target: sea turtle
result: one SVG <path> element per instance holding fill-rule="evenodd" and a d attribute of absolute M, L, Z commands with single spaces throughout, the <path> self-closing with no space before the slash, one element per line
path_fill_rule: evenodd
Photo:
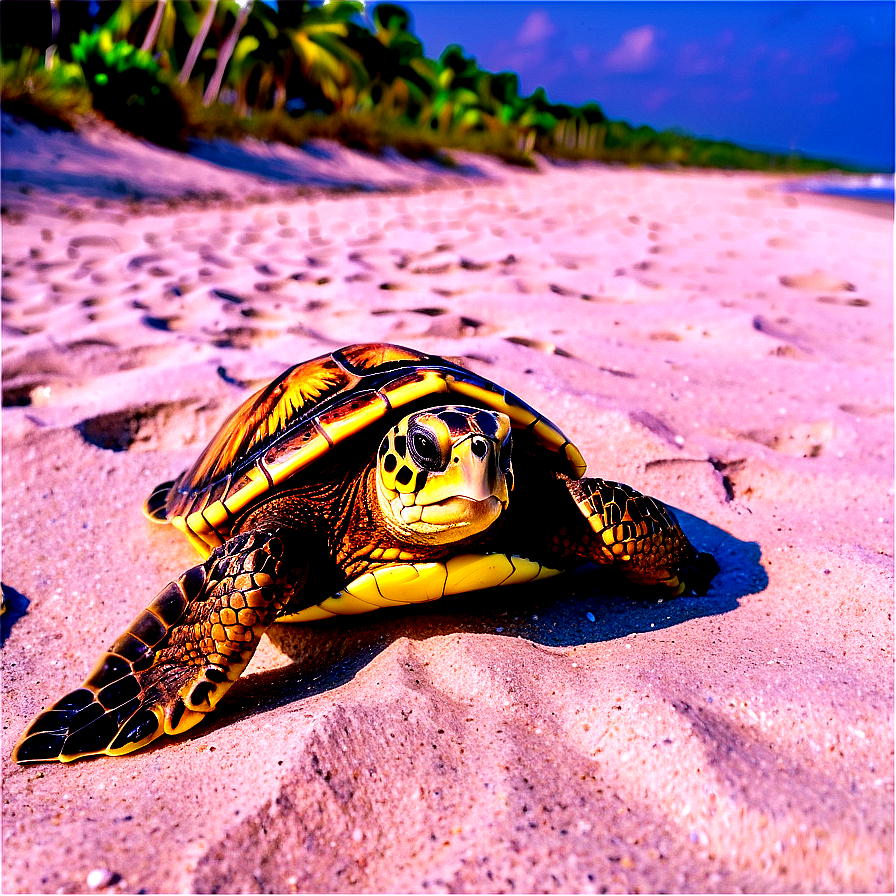
<path fill-rule="evenodd" d="M 357 344 L 292 367 L 245 401 L 226 421 L 189 471 L 157 488 L 146 502 L 147 515 L 181 529 L 206 559 L 165 587 L 108 650 L 84 683 L 36 717 L 15 747 L 14 758 L 21 763 L 129 753 L 163 735 L 187 731 L 212 710 L 248 663 L 263 633 L 273 621 L 306 621 L 437 599 L 443 595 L 544 578 L 588 561 L 618 566 L 630 581 L 674 595 L 705 592 L 719 568 L 710 554 L 696 552 L 667 507 L 623 484 L 583 477 L 585 464 L 578 450 L 553 423 L 508 391 L 455 362 L 390 344 Z"/>

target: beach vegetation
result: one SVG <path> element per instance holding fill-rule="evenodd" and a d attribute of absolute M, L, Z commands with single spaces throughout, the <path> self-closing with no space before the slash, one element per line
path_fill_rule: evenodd
<path fill-rule="evenodd" d="M 77 43 L 70 45 L 71 61 L 79 67 L 91 95 L 94 108 L 108 119 L 125 130 L 163 145 L 182 148 L 183 140 L 184 116 L 182 107 L 174 96 L 166 78 L 148 50 L 137 47 L 125 40 L 114 41 L 110 29 L 97 29 L 90 33 L 82 32 Z"/>
<path fill-rule="evenodd" d="M 492 154 L 518 164 L 533 166 L 536 153 L 550 158 L 618 163 L 796 171 L 823 170 L 839 166 L 793 154 L 779 155 L 607 118 L 597 101 L 579 106 L 551 102 L 542 87 L 525 97 L 515 72 L 488 72 L 459 45 L 448 45 L 436 59 L 427 56 L 406 9 L 393 2 L 367 7 L 358 0 L 267 2 L 263 0 L 127 0 L 87 3 L 76 0 L 5 0 L 0 6 L 3 107 L 20 115 L 72 127 L 94 112 L 139 136 L 167 146 L 184 148 L 191 137 L 238 139 L 246 135 L 296 145 L 318 136 L 376 153 L 389 146 L 413 157 L 427 156 L 449 163 L 451 149 L 463 149 Z"/>

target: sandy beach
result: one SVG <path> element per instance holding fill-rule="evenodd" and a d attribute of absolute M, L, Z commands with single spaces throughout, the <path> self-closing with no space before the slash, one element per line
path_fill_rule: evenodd
<path fill-rule="evenodd" d="M 8 893 L 303 892 L 889 892 L 893 891 L 893 206 L 783 192 L 773 175 L 540 163 L 535 172 L 460 153 L 453 169 L 388 155 L 377 159 L 320 142 L 301 150 L 215 143 L 181 156 L 104 129 L 82 134 L 47 133 L 4 115 L 2 145 L 3 360 L 2 521 L 3 890 Z M 217 711 L 192 731 L 126 757 L 19 767 L 10 750 L 35 713 L 81 683 L 101 653 L 160 588 L 198 560 L 185 540 L 140 513 L 151 488 L 186 468 L 236 404 L 288 366 L 353 342 L 387 341 L 453 357 L 542 410 L 579 446 L 592 474 L 628 483 L 671 504 L 695 546 L 713 553 L 722 568 L 707 596 L 639 603 L 593 566 L 541 583 L 449 598 L 421 607 L 299 626 L 276 625 Z"/>

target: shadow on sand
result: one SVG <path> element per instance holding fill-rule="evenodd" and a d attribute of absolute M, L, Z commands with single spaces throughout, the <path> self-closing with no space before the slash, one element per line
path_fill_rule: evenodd
<path fill-rule="evenodd" d="M 0 648 L 4 645 L 10 634 L 13 625 L 27 613 L 30 600 L 22 594 L 6 584 L 2 584 L 3 608 L 3 612 L 0 618 Z"/>
<path fill-rule="evenodd" d="M 189 164 L 203 163 L 220 170 L 220 185 L 228 184 L 227 173 L 237 172 L 257 178 L 259 188 L 293 189 L 301 193 L 320 190 L 373 192 L 413 186 L 448 174 L 472 180 L 488 180 L 488 173 L 470 161 L 449 169 L 432 160 L 411 160 L 388 148 L 380 156 L 371 156 L 358 149 L 352 152 L 374 164 L 361 166 L 346 164 L 346 155 L 334 144 L 315 139 L 299 147 L 253 140 L 234 142 L 223 140 L 192 140 L 186 153 L 153 146 L 135 137 L 135 143 L 144 145 L 143 154 L 131 157 L 128 142 L 102 146 L 78 132 L 44 131 L 33 124 L 5 113 L 2 117 L 4 151 L 0 176 L 3 201 L 8 201 L 37 189 L 57 194 L 74 194 L 89 200 L 159 201 L 166 200 L 220 201 L 229 197 L 226 189 L 198 190 L 190 177 L 168 179 L 147 161 L 146 150 L 158 154 L 158 164 L 167 169 L 180 158 Z M 59 164 L 46 166 L 46 154 L 52 153 Z"/>
<path fill-rule="evenodd" d="M 700 519 L 676 509 L 676 515 L 698 549 L 710 551 L 722 567 L 707 595 L 658 600 L 633 598 L 631 586 L 611 570 L 589 565 L 544 582 L 492 589 L 447 597 L 431 603 L 302 625 L 275 624 L 267 633 L 274 645 L 295 661 L 295 665 L 253 674 L 237 681 L 209 720 L 181 736 L 190 740 L 243 718 L 331 690 L 347 682 L 391 644 L 403 636 L 416 640 L 462 632 L 524 638 L 550 647 L 567 647 L 617 639 L 633 633 L 662 630 L 694 618 L 726 614 L 738 608 L 740 598 L 764 590 L 768 583 L 758 543 L 742 541 Z"/>

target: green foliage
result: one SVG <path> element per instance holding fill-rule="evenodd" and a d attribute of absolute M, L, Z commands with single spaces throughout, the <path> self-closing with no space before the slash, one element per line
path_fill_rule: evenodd
<path fill-rule="evenodd" d="M 241 12 L 236 0 L 176 0 L 161 5 L 155 0 L 106 0 L 91 13 L 87 3 L 59 0 L 55 19 L 48 2 L 6 3 L 0 4 L 4 66 L 3 102 L 37 110 L 33 113 L 71 123 L 61 98 L 68 97 L 82 111 L 89 101 L 97 111 L 131 132 L 166 145 L 180 146 L 185 135 L 238 138 L 245 135 L 297 144 L 312 137 L 328 137 L 375 152 L 391 145 L 410 155 L 447 159 L 443 150 L 461 148 L 490 153 L 516 163 L 532 165 L 534 151 L 553 158 L 597 160 L 618 163 L 816 171 L 834 166 L 793 156 L 775 156 L 673 132 L 609 120 L 596 102 L 577 107 L 551 102 L 542 88 L 521 97 L 519 79 L 513 72 L 489 72 L 457 45 L 447 46 L 438 59 L 428 58 L 405 9 L 395 3 L 380 3 L 367 14 L 360 0 L 282 0 L 274 6 L 257 0 Z M 58 65 L 50 71 L 49 62 L 58 43 Z M 214 70 L 225 66 L 220 92 Z"/>
<path fill-rule="evenodd" d="M 102 28 L 90 34 L 82 33 L 78 43 L 71 46 L 72 60 L 79 65 L 93 97 L 93 105 L 99 112 L 125 130 L 164 145 L 175 147 L 183 146 L 183 113 L 159 67 L 148 52 L 138 49 L 126 41 L 114 41 L 110 30 Z"/>
<path fill-rule="evenodd" d="M 57 65 L 47 71 L 41 64 L 38 51 L 29 47 L 24 50 L 19 58 L 4 62 L 0 71 L 0 102 L 5 111 L 31 121 L 44 129 L 73 130 L 81 120 L 92 112 L 92 99 L 91 94 L 84 82 L 80 68 L 74 64 Z"/>

